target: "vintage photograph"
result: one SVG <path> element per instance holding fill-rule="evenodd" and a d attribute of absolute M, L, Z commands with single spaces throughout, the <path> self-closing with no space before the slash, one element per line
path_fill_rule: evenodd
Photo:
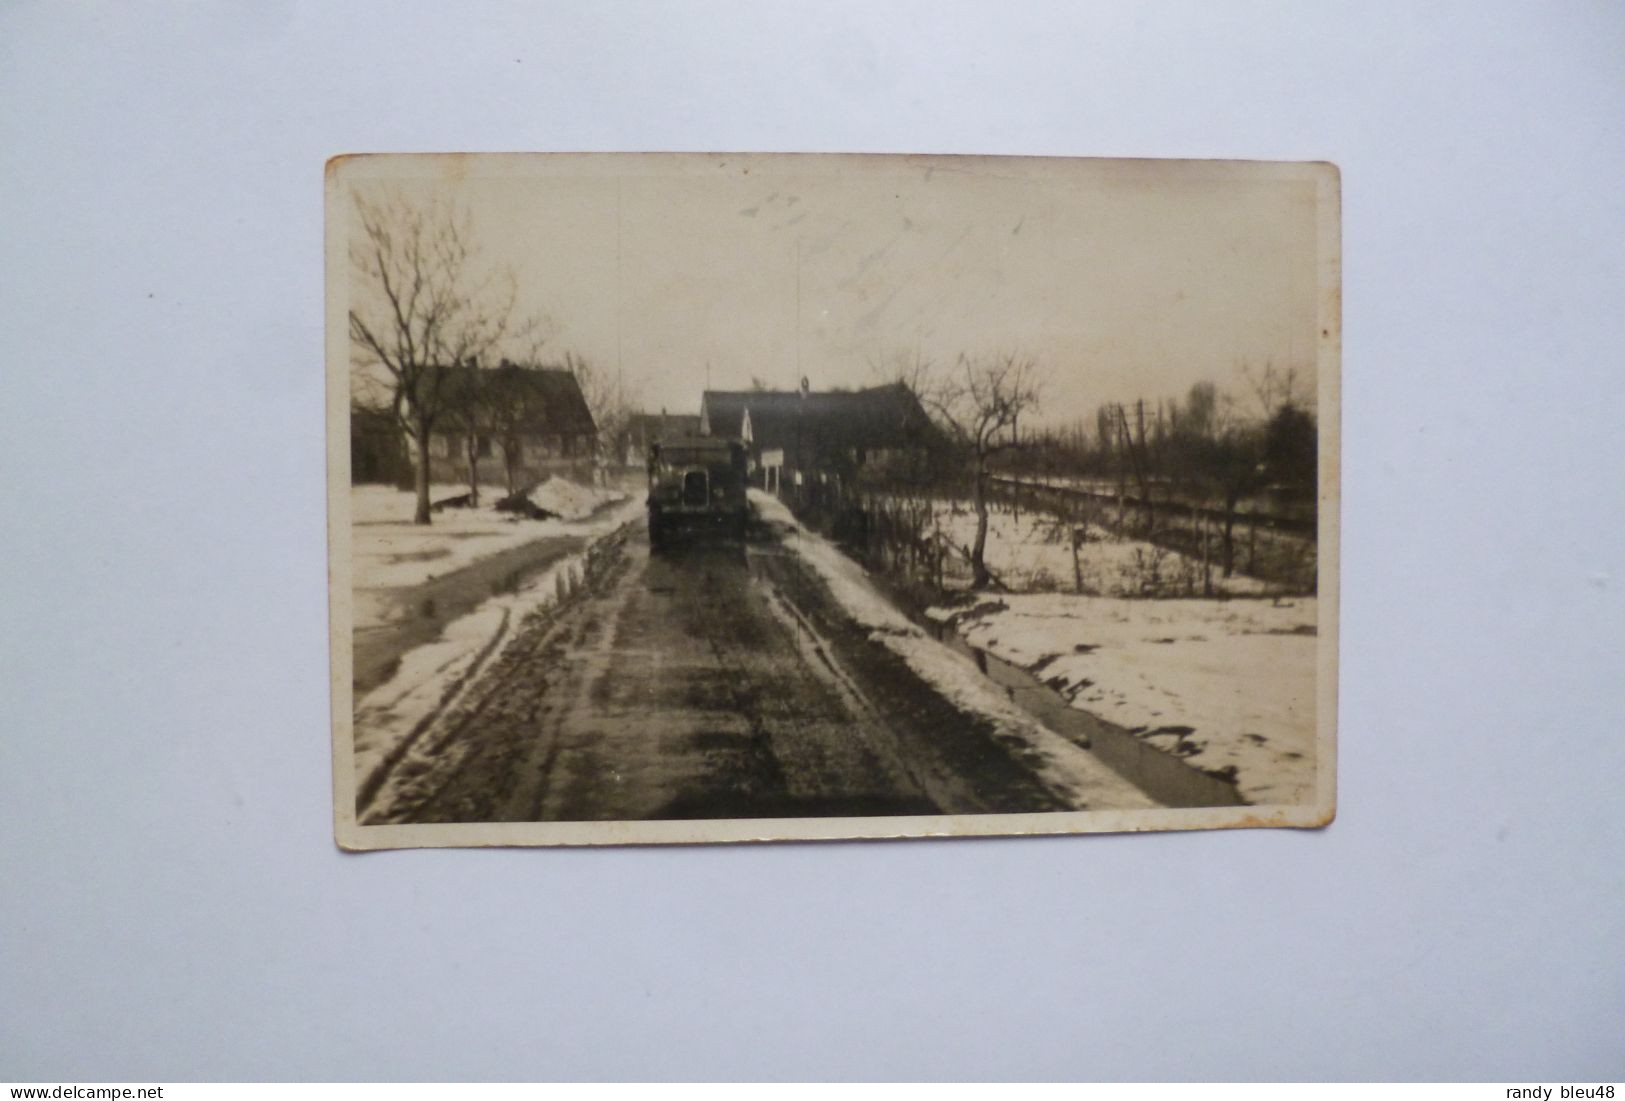
<path fill-rule="evenodd" d="M 331 620 L 336 838 L 344 848 L 786 840 L 1325 825 L 1335 813 L 1340 176 L 1329 163 L 789 154 L 421 154 L 340 156 L 327 164 L 327 337 Z"/>

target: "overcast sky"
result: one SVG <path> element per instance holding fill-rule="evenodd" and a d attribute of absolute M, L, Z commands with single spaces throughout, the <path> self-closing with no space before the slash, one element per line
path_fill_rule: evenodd
<path fill-rule="evenodd" d="M 571 351 L 623 371 L 634 397 L 647 411 L 695 412 L 702 388 L 743 389 L 756 377 L 788 390 L 805 374 L 815 389 L 881 382 L 875 366 L 898 354 L 950 365 L 958 356 L 1018 352 L 1039 361 L 1047 378 L 1042 423 L 1091 420 L 1100 402 L 1178 396 L 1203 379 L 1243 393 L 1240 365 L 1293 365 L 1312 384 L 1319 326 L 1316 185 L 1311 175 L 1191 162 L 1018 161 L 972 158 L 777 158 L 513 159 L 370 161 L 354 184 L 371 196 L 448 197 L 469 211 L 485 259 L 515 272 L 522 311 L 550 318 L 549 355 Z"/>

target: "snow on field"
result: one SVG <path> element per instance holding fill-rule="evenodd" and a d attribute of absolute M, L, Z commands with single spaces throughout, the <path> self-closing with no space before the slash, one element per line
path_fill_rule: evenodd
<path fill-rule="evenodd" d="M 1155 807 L 1156 803 L 1101 764 L 1085 750 L 1047 728 L 1008 700 L 1004 693 L 985 679 L 968 658 L 952 651 L 916 626 L 877 591 L 863 569 L 830 543 L 801 525 L 781 502 L 771 496 L 752 489 L 751 499 L 761 517 L 787 530 L 783 543 L 822 578 L 838 605 L 875 639 L 896 654 L 918 675 L 959 709 L 984 717 L 993 725 L 997 737 L 1023 746 L 1044 762 L 1037 770 L 1044 781 L 1075 806 L 1091 809 Z"/>
<path fill-rule="evenodd" d="M 1019 474 L 1008 476 L 1012 481 L 1065 489 L 1076 489 L 1107 497 L 1116 497 L 1121 493 L 1134 500 L 1139 493 L 1137 484 L 1120 485 L 1115 478 L 1052 474 Z M 1175 504 L 1190 504 L 1210 508 L 1222 508 L 1224 503 L 1223 493 L 1213 492 L 1204 494 L 1188 486 L 1175 489 L 1163 483 L 1153 483 L 1151 493 L 1154 501 Z M 1268 517 L 1292 513 L 1292 509 L 1273 501 L 1265 494 L 1243 495 L 1237 502 L 1237 519 L 1245 520 L 1251 517 Z"/>
<path fill-rule="evenodd" d="M 1269 600 L 1137 600 L 1057 594 L 989 597 L 970 609 L 931 609 L 932 618 L 950 622 L 968 642 L 1029 670 L 1076 706 L 1125 728 L 1159 748 L 1187 759 L 1194 767 L 1221 772 L 1233 766 L 1240 794 L 1254 804 L 1295 804 L 1312 800 L 1315 778 L 1316 600 L 1311 598 Z"/>
<path fill-rule="evenodd" d="M 1083 593 L 1116 596 L 1204 592 L 1202 561 L 1139 540 L 1119 539 L 1095 524 L 1082 525 L 1088 536 L 1078 549 L 1078 568 L 1075 574 L 1071 543 L 1072 525 L 1044 512 L 1023 509 L 1018 515 L 1000 506 L 990 513 L 985 559 L 988 566 L 1004 585 L 1016 592 L 1049 591 L 1076 592 L 1081 577 Z M 967 504 L 937 501 L 933 513 L 939 530 L 957 546 L 966 549 L 974 544 L 977 516 Z M 1217 563 L 1211 563 L 1209 577 L 1213 592 L 1238 595 L 1265 593 L 1269 586 L 1257 579 L 1236 575 L 1225 579 Z M 968 565 L 957 562 L 950 576 L 969 582 Z"/>
<path fill-rule="evenodd" d="M 415 501 L 413 493 L 379 485 L 359 485 L 351 487 L 353 584 L 356 590 L 412 586 L 463 568 L 478 560 L 540 538 L 571 534 L 593 534 L 581 521 L 606 503 L 626 497 L 622 492 L 583 486 L 555 476 L 531 493 L 529 498 L 540 507 L 559 513 L 559 520 L 528 520 L 489 507 L 506 494 L 502 490 L 488 486 L 482 493 L 482 505 L 477 508 L 448 508 L 435 513 L 431 526 L 411 524 Z M 467 493 L 466 486 L 439 485 L 431 487 L 431 500 L 441 500 Z"/>

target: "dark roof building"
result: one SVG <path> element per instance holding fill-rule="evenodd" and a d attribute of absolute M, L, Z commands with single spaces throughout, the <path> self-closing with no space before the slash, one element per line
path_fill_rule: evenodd
<path fill-rule="evenodd" d="M 596 435 L 597 428 L 576 376 L 567 368 L 522 366 L 505 361 L 495 368 L 464 367 L 448 369 L 443 385 L 454 392 L 480 389 L 486 407 L 500 405 L 519 414 L 517 426 L 523 434 L 563 439 L 591 438 Z"/>
<path fill-rule="evenodd" d="M 483 478 L 499 470 L 511 493 L 557 472 L 589 470 L 597 453 L 597 427 L 574 373 L 561 367 L 528 367 L 505 362 L 494 368 L 462 367 L 447 370 L 441 384 L 451 403 L 435 424 L 429 440 L 431 477 L 446 482 L 473 481 L 481 460 L 492 459 L 494 463 L 478 475 Z"/>
<path fill-rule="evenodd" d="M 354 483 L 385 483 L 405 487 L 412 483 L 413 466 L 400 423 L 391 411 L 352 404 L 350 416 L 351 478 Z"/>
<path fill-rule="evenodd" d="M 645 460 L 652 445 L 664 439 L 701 435 L 701 416 L 694 414 L 668 414 L 663 412 L 658 414 L 639 413 L 630 415 L 623 430 L 621 451 L 628 465 L 639 465 Z"/>
<path fill-rule="evenodd" d="M 625 430 L 628 436 L 647 443 L 652 443 L 661 439 L 679 436 L 701 434 L 701 419 L 699 415 L 689 414 L 660 414 L 636 413 L 628 416 Z"/>
<path fill-rule="evenodd" d="M 742 425 L 747 403 L 753 399 L 764 401 L 800 397 L 796 394 L 773 391 L 758 391 L 736 392 L 706 390 L 702 396 L 700 423 L 701 434 L 733 438 L 743 438 Z"/>
<path fill-rule="evenodd" d="M 710 435 L 740 438 L 746 442 L 758 466 L 849 478 L 868 471 L 880 476 L 897 476 L 905 466 L 927 461 L 945 442 L 940 430 L 930 420 L 913 391 L 901 382 L 857 391 L 800 392 L 786 391 L 705 391 L 701 401 L 701 431 Z"/>
<path fill-rule="evenodd" d="M 757 449 L 783 447 L 792 442 L 797 431 L 816 434 L 831 445 L 850 448 L 882 449 L 934 443 L 937 432 L 913 391 L 900 382 L 856 391 L 799 392 L 787 391 L 706 391 L 702 397 L 701 430 L 705 434 L 745 439 Z"/>

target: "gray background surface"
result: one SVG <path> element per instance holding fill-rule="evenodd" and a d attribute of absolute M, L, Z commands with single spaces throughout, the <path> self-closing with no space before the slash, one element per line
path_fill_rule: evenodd
<path fill-rule="evenodd" d="M 455 15 L 369 4 L 9 5 L 0 10 L 0 510 L 0 1079 L 769 1077 L 1186 1078 L 1446 1077 L 1581 1080 L 1625 1075 L 1625 818 L 1623 808 L 1625 273 L 1625 10 L 1616 4 L 1456 5 L 652 4 L 461 5 Z M 321 162 L 338 151 L 447 149 L 894 151 L 1333 159 L 1343 167 L 1345 224 L 1342 817 L 1327 831 L 669 850 L 424 852 L 344 857 L 330 843 L 323 504 Z"/>

